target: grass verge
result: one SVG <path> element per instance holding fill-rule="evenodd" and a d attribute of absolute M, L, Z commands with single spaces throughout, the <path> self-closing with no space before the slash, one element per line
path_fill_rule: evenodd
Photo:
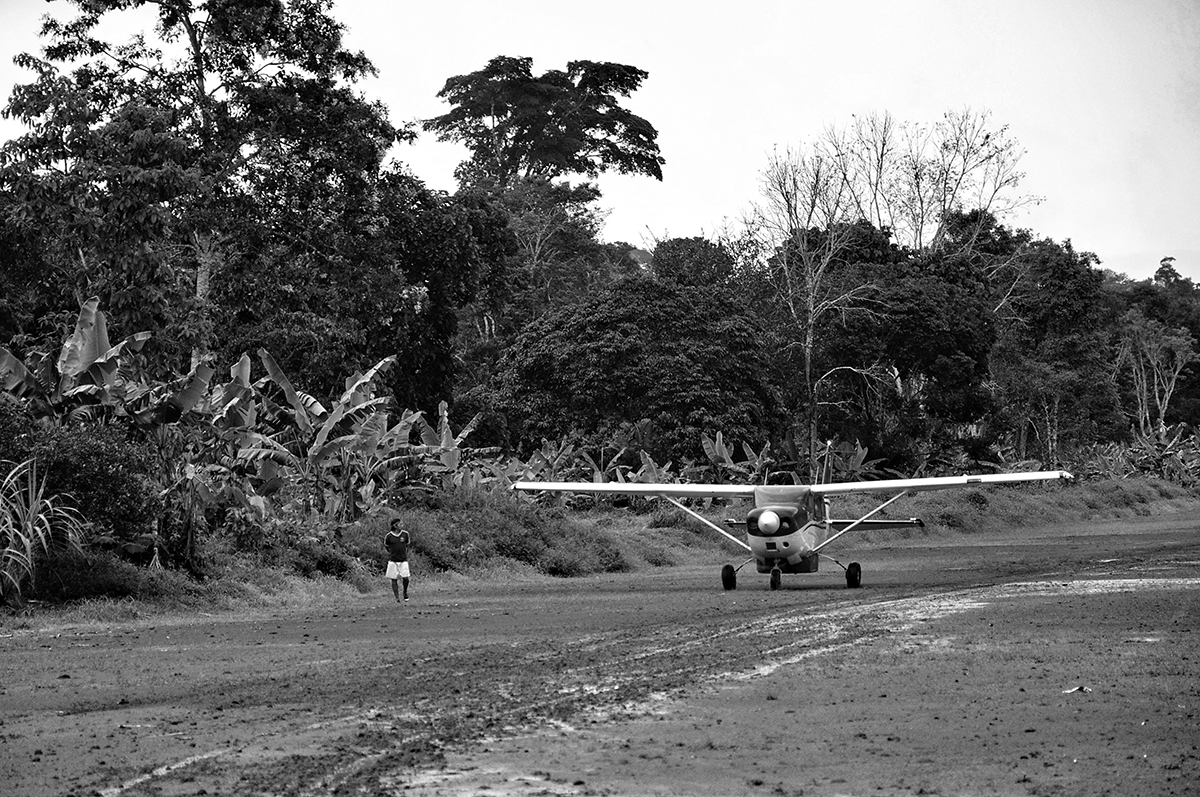
<path fill-rule="evenodd" d="M 38 575 L 38 601 L 0 611 L 0 631 L 58 624 L 114 623 L 167 614 L 193 614 L 203 611 L 235 611 L 274 606 L 309 606 L 385 590 L 383 537 L 392 519 L 397 517 L 413 536 L 412 567 L 417 578 L 532 579 L 642 570 L 699 561 L 723 561 L 733 546 L 683 512 L 660 503 L 641 500 L 618 506 L 603 501 L 573 510 L 558 504 L 542 505 L 506 494 L 459 491 L 442 494 L 428 504 L 383 510 L 340 529 L 335 541 L 319 541 L 297 531 L 284 556 L 265 564 L 262 558 L 212 546 L 210 573 L 200 580 L 180 571 L 137 567 L 107 554 L 65 554 L 43 563 Z M 901 538 L 968 536 L 1024 528 L 1200 510 L 1200 493 L 1159 479 L 1131 479 L 1062 484 L 1014 485 L 916 494 L 897 503 L 891 517 L 922 516 L 927 526 L 864 532 L 858 539 L 869 544 Z M 722 528 L 726 518 L 743 519 L 749 502 L 709 503 L 693 507 Z M 835 517 L 859 517 L 878 504 L 869 496 L 848 496 L 833 502 Z"/>

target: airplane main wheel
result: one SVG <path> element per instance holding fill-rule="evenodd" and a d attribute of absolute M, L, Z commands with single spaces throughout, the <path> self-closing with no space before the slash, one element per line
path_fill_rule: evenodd
<path fill-rule="evenodd" d="M 721 580 L 723 588 L 727 591 L 736 590 L 736 570 L 731 564 L 725 564 L 721 570 Z"/>
<path fill-rule="evenodd" d="M 778 567 L 771 570 L 770 577 L 770 590 L 778 590 L 781 585 L 781 571 Z"/>
<path fill-rule="evenodd" d="M 848 588 L 857 588 L 861 586 L 861 580 L 862 574 L 861 567 L 858 562 L 853 562 L 846 568 L 846 580 Z"/>

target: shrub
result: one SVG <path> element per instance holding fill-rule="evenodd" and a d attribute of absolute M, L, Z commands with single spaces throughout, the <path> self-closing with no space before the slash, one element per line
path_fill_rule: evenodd
<path fill-rule="evenodd" d="M 39 565 L 36 595 L 43 600 L 62 602 L 96 598 L 121 599 L 128 598 L 177 604 L 199 603 L 205 591 L 183 573 L 164 569 L 139 567 L 110 554 L 101 552 L 65 551 L 49 557 Z"/>
<path fill-rule="evenodd" d="M 619 572 L 628 572 L 633 569 L 631 564 L 626 558 L 614 539 L 606 535 L 598 535 L 592 538 L 592 544 L 596 552 L 601 571 L 610 573 Z"/>
<path fill-rule="evenodd" d="M 662 528 L 685 527 L 693 522 L 692 518 L 683 511 L 672 505 L 661 503 L 654 507 L 647 523 L 647 528 Z"/>
<path fill-rule="evenodd" d="M 315 539 L 306 537 L 299 540 L 291 549 L 288 557 L 292 570 L 303 577 L 310 578 L 322 575 L 344 578 L 355 569 L 355 561 L 345 553 L 330 545 Z"/>
<path fill-rule="evenodd" d="M 585 575 L 596 572 L 599 568 L 588 550 L 582 549 L 575 549 L 564 547 L 558 547 L 546 552 L 538 563 L 539 569 L 549 575 L 559 577 L 573 577 Z"/>
<path fill-rule="evenodd" d="M 34 445 L 36 424 L 32 416 L 25 410 L 21 404 L 6 393 L 0 393 L 0 460 L 12 462 L 20 462 L 27 459 Z"/>
<path fill-rule="evenodd" d="M 423 560 L 421 564 L 431 570 L 438 571 L 451 569 L 456 558 L 446 530 L 428 519 L 430 513 L 414 510 L 405 510 L 398 512 L 391 510 L 367 516 L 342 528 L 340 539 L 342 550 L 373 572 L 382 573 L 387 561 L 383 541 L 392 518 L 399 517 L 412 535 L 410 558 Z"/>
<path fill-rule="evenodd" d="M 632 569 L 630 564 L 611 535 L 600 529 L 585 529 L 573 524 L 565 530 L 555 545 L 547 549 L 537 563 L 539 568 L 550 576 L 571 577 L 603 572 L 625 572 Z"/>
<path fill-rule="evenodd" d="M 986 511 L 989 505 L 989 498 L 983 492 L 976 490 L 967 490 L 963 495 L 963 502 L 979 510 Z"/>
<path fill-rule="evenodd" d="M 950 509 L 945 509 L 937 514 L 935 518 L 935 522 L 949 529 L 961 529 L 965 528 L 967 524 L 965 522 L 961 512 Z"/>
<path fill-rule="evenodd" d="M 109 425 L 53 427 L 40 433 L 32 451 L 47 476 L 47 490 L 53 494 L 70 494 L 85 518 L 102 531 L 122 541 L 157 532 L 162 505 L 157 486 L 151 477 L 153 456 L 145 446 L 127 441 L 120 430 Z"/>
<path fill-rule="evenodd" d="M 340 545 L 341 529 L 337 523 L 320 516 L 305 517 L 288 514 L 262 522 L 253 512 L 238 508 L 226 512 L 224 525 L 211 534 L 200 547 L 198 558 L 202 572 L 218 575 L 229 568 L 237 566 L 235 560 L 260 568 L 274 568 L 308 578 L 326 576 L 348 579 L 363 566 Z"/>
<path fill-rule="evenodd" d="M 666 549 L 661 546 L 647 544 L 639 547 L 636 551 L 646 563 L 653 567 L 668 567 L 675 565 L 675 560 Z"/>

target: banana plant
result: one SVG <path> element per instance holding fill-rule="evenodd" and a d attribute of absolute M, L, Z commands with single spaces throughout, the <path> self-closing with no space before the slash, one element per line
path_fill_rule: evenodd
<path fill-rule="evenodd" d="M 644 451 L 640 451 L 641 466 L 631 481 L 646 483 L 679 483 L 679 476 L 672 471 L 670 461 L 661 466 L 657 464 L 649 454 Z"/>
<path fill-rule="evenodd" d="M 390 398 L 373 396 L 373 382 L 396 361 L 395 355 L 385 358 L 363 374 L 356 374 L 347 380 L 346 389 L 332 410 L 327 410 L 315 399 L 296 390 L 268 352 L 260 349 L 259 354 L 271 380 L 282 392 L 288 408 L 275 404 L 264 394 L 260 396 L 264 411 L 275 420 L 286 422 L 280 430 L 270 435 L 254 430 L 245 430 L 237 457 L 258 464 L 260 479 L 267 483 L 285 473 L 294 475 L 302 490 L 304 512 L 309 513 L 315 508 L 325 511 L 327 494 L 337 494 L 343 486 L 338 483 L 335 470 L 347 468 L 347 459 L 341 453 L 354 446 L 363 445 L 379 424 L 371 416 L 386 409 Z"/>
<path fill-rule="evenodd" d="M 120 409 L 148 393 L 150 388 L 137 382 L 128 371 L 122 359 L 125 353 L 139 351 L 151 336 L 151 332 L 140 332 L 126 338 L 114 346 L 109 340 L 105 315 L 99 308 L 99 297 L 93 297 L 82 304 L 73 332 L 65 341 L 56 359 L 43 352 L 34 352 L 26 364 L 6 348 L 0 347 L 0 387 L 25 402 L 34 416 L 60 423 L 71 419 L 95 417 L 107 407 Z"/>
<path fill-rule="evenodd" d="M 869 450 L 857 441 L 852 445 L 846 442 L 828 441 L 823 449 L 818 455 L 818 464 L 822 482 L 845 481 L 860 481 L 881 478 L 890 475 L 887 471 L 880 469 L 879 464 L 884 461 L 880 458 L 868 460 Z"/>
<path fill-rule="evenodd" d="M 258 417 L 258 405 L 257 394 L 250 380 L 251 360 L 246 352 L 230 367 L 230 381 L 214 387 L 205 406 L 213 424 L 218 430 L 226 431 L 252 429 L 256 426 Z"/>
<path fill-rule="evenodd" d="M 426 422 L 419 423 L 420 437 L 426 446 L 439 449 L 439 458 L 442 466 L 448 471 L 453 471 L 459 467 L 462 462 L 464 453 L 462 445 L 477 426 L 482 416 L 478 414 L 455 435 L 452 431 L 449 419 L 447 402 L 441 401 L 438 407 L 439 418 L 436 429 Z"/>
<path fill-rule="evenodd" d="M 444 401 L 439 403 L 438 412 L 439 416 L 436 428 L 422 419 L 417 423 L 422 442 L 428 450 L 435 452 L 436 461 L 427 462 L 424 466 L 427 475 L 437 480 L 442 487 L 479 486 L 492 480 L 495 476 L 487 463 L 478 461 L 480 457 L 497 456 L 502 450 L 498 447 L 483 447 L 469 448 L 464 445 L 465 441 L 477 427 L 482 417 L 482 413 L 477 414 L 456 434 L 452 431 L 447 405 Z"/>
<path fill-rule="evenodd" d="M 533 452 L 523 466 L 522 480 L 562 481 L 577 460 L 575 446 L 564 437 L 560 442 L 553 442 L 544 439 L 541 448 Z"/>
<path fill-rule="evenodd" d="M 710 463 L 720 475 L 733 481 L 751 484 L 760 484 L 765 483 L 771 467 L 776 461 L 770 457 L 770 442 L 766 443 L 761 451 L 755 452 L 748 444 L 742 443 L 744 460 L 735 462 L 732 451 L 725 443 L 722 432 L 718 431 L 713 439 L 704 434 L 701 435 L 702 447 Z"/>
<path fill-rule="evenodd" d="M 593 482 L 599 483 L 611 481 L 622 482 L 627 481 L 626 474 L 630 470 L 628 466 L 623 465 L 619 462 L 628 449 L 622 446 L 615 455 L 607 459 L 604 458 L 604 448 L 599 453 L 600 459 L 599 463 L 589 455 L 586 451 L 580 450 L 577 456 L 591 468 Z"/>
<path fill-rule="evenodd" d="M 358 438 L 355 443 L 341 452 L 342 464 L 339 473 L 340 484 L 338 501 L 334 511 L 345 520 L 351 520 L 366 512 L 385 497 L 389 490 L 424 484 L 422 466 L 441 453 L 440 447 L 411 443 L 413 432 L 424 424 L 423 412 L 405 409 L 394 424 L 388 427 L 389 417 L 387 413 L 377 412 L 365 420 L 356 430 Z"/>

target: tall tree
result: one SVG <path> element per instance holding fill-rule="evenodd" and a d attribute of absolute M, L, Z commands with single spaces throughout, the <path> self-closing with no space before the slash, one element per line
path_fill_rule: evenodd
<path fill-rule="evenodd" d="M 1200 288 L 1191 279 L 1180 274 L 1175 266 L 1175 257 L 1163 257 L 1152 279 L 1133 281 L 1121 275 L 1111 274 L 1105 285 L 1106 292 L 1113 306 L 1110 316 L 1115 322 L 1131 310 L 1137 310 L 1149 321 L 1168 329 L 1200 339 Z M 1183 421 L 1195 425 L 1200 423 L 1200 380 L 1189 378 L 1193 369 L 1189 368 L 1181 377 L 1172 394 L 1170 405 L 1172 419 L 1166 423 Z M 1139 392 L 1135 386 L 1130 385 L 1131 414 L 1140 417 Z"/>
<path fill-rule="evenodd" d="M 1005 406 L 1018 457 L 1039 457 L 1049 463 L 1059 462 L 1074 444 L 1118 436 L 1124 432 L 1112 364 L 1116 359 L 1104 317 L 1103 274 L 1095 268 L 1097 257 L 1089 252 L 1076 252 L 1069 241 L 1059 243 L 1046 239 L 1032 241 L 1021 253 L 1023 278 L 1013 287 L 1008 304 L 1010 315 L 999 319 L 999 341 L 993 353 L 991 369 Z"/>
<path fill-rule="evenodd" d="M 879 313 L 850 317 L 828 329 L 828 345 L 837 361 L 856 364 L 860 373 L 872 373 L 876 378 L 844 381 L 841 403 L 827 417 L 831 436 L 860 440 L 893 468 L 908 473 L 933 472 L 955 466 L 965 454 L 971 460 L 982 455 L 987 441 L 979 438 L 979 424 L 994 408 L 990 389 L 989 357 L 997 335 L 986 284 L 979 274 L 960 261 L 929 253 L 860 264 L 861 280 L 873 280 L 878 286 Z"/>
<path fill-rule="evenodd" d="M 651 267 L 656 278 L 686 286 L 720 289 L 733 277 L 736 263 L 733 256 L 723 244 L 700 237 L 686 238 L 677 238 L 660 241 L 654 249 Z"/>
<path fill-rule="evenodd" d="M 596 293 L 620 278 L 638 273 L 640 264 L 630 256 L 629 245 L 603 243 L 597 239 L 604 218 L 594 204 L 600 193 L 591 183 L 572 185 L 564 180 L 555 182 L 545 178 L 520 178 L 502 192 L 493 187 L 467 186 L 456 194 L 457 201 L 482 208 L 498 215 L 507 223 L 493 250 L 504 267 L 492 270 L 485 287 L 471 304 L 464 308 L 456 349 L 456 359 L 465 366 L 463 387 L 472 393 L 469 407 L 486 412 L 492 401 L 479 397 L 490 392 L 498 358 L 526 324 L 549 311 Z"/>
<path fill-rule="evenodd" d="M 424 122 L 425 129 L 437 134 L 440 140 L 462 142 L 472 151 L 472 157 L 458 168 L 461 183 L 490 182 L 504 189 L 519 177 L 553 178 L 572 174 L 594 176 L 605 171 L 647 175 L 661 180 L 663 161 L 657 143 L 657 131 L 649 122 L 620 105 L 619 99 L 629 97 L 649 74 L 632 66 L 605 62 L 571 61 L 565 70 L 552 70 L 534 78 L 531 58 L 498 56 L 479 71 L 449 78 L 438 96 L 454 106 L 450 112 Z"/>
<path fill-rule="evenodd" d="M 821 389 L 847 369 L 855 368 L 849 363 L 821 364 L 817 357 L 824 329 L 835 320 L 853 314 L 878 312 L 875 284 L 846 279 L 845 266 L 858 260 L 857 251 L 868 240 L 882 234 L 887 249 L 887 237 L 862 220 L 835 161 L 821 150 L 800 151 L 773 154 L 762 175 L 761 202 L 752 212 L 741 247 L 747 270 L 755 272 L 768 288 L 772 304 L 781 311 L 788 348 L 796 352 L 797 383 L 790 386 L 790 404 L 796 413 L 797 438 L 808 460 L 808 478 L 816 478 L 820 431 Z"/>
<path fill-rule="evenodd" d="M 1135 417 L 1138 429 L 1142 435 L 1156 434 L 1165 439 L 1167 428 L 1167 420 L 1172 398 L 1186 370 L 1200 358 L 1196 350 L 1196 340 L 1185 328 L 1170 328 L 1155 320 L 1148 318 L 1136 307 L 1127 312 L 1121 319 L 1122 348 L 1119 362 L 1128 367 L 1132 380 L 1136 405 Z"/>
<path fill-rule="evenodd" d="M 1001 218 L 1037 199 L 1019 192 L 1024 173 L 1018 168 L 1024 151 L 1005 126 L 994 126 L 989 112 L 966 109 L 947 112 L 931 125 L 896 120 L 887 113 L 859 116 L 844 128 L 831 127 L 810 146 L 830 164 L 858 218 L 868 220 L 878 228 L 891 230 L 898 243 L 913 250 L 942 247 L 949 220 L 956 213 L 979 211 Z"/>
<path fill-rule="evenodd" d="M 341 26 L 330 16 L 331 0 L 70 0 L 81 12 L 71 23 L 47 19 L 42 32 L 47 41 L 43 57 L 22 54 L 17 62 L 36 73 L 34 82 L 15 89 L 6 112 L 25 123 L 30 132 L 5 145 L 2 183 L 14 201 L 9 216 L 25 231 L 34 229 L 42 248 L 45 270 L 66 283 L 59 292 L 98 292 L 121 329 L 154 329 L 163 366 L 177 368 L 204 355 L 212 340 L 214 286 L 231 271 L 260 261 L 268 235 L 258 236 L 258 251 L 248 251 L 247 235 L 260 226 L 279 236 L 302 237 L 307 225 L 272 229 L 272 208 L 303 209 L 312 199 L 336 193 L 348 209 L 398 134 L 380 105 L 368 102 L 345 86 L 373 70 L 368 59 L 341 46 Z M 102 18 L 141 6 L 157 12 L 157 41 L 142 35 L 116 46 L 95 37 Z M 328 240 L 309 247 L 319 257 L 328 252 Z"/>
<path fill-rule="evenodd" d="M 553 310 L 530 324 L 504 358 L 502 403 L 515 437 L 526 447 L 571 433 L 587 444 L 608 445 L 641 423 L 641 447 L 659 461 L 702 460 L 701 434 L 722 431 L 727 438 L 759 444 L 777 437 L 779 415 L 763 325 L 751 312 L 712 292 L 643 277 L 625 279 L 573 304 Z"/>
<path fill-rule="evenodd" d="M 545 178 L 520 178 L 502 192 L 488 191 L 500 208 L 507 212 L 508 228 L 517 246 L 516 261 L 510 273 L 512 277 L 508 308 L 502 326 L 510 332 L 548 309 L 575 300 L 621 277 L 630 275 L 636 266 L 598 241 L 605 216 L 595 205 L 601 194 L 592 183 L 571 184 L 564 180 L 555 182 Z"/>

